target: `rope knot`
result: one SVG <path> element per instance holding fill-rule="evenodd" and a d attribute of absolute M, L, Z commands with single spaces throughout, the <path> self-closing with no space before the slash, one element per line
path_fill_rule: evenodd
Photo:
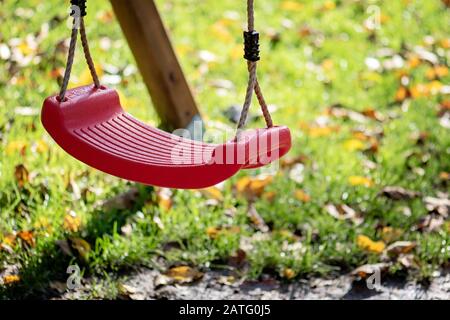
<path fill-rule="evenodd" d="M 259 52 L 260 54 L 259 47 L 259 33 L 255 31 L 244 31 L 244 58 L 249 61 L 254 62 L 259 61 L 260 59 Z"/>
<path fill-rule="evenodd" d="M 80 17 L 83 17 L 87 15 L 86 8 L 86 0 L 71 0 L 71 5 L 79 8 Z M 72 10 L 71 16 L 75 16 L 73 15 L 77 12 L 73 11 Z"/>

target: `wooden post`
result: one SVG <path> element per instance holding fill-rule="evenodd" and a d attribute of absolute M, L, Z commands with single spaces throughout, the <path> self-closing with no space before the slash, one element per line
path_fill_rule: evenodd
<path fill-rule="evenodd" d="M 153 0 L 110 0 L 114 11 L 136 60 L 138 67 L 152 99 L 154 105 L 164 127 L 168 129 L 187 128 L 190 124 L 194 117 L 199 118 L 199 112 L 191 91 L 188 85 L 156 6 Z"/>

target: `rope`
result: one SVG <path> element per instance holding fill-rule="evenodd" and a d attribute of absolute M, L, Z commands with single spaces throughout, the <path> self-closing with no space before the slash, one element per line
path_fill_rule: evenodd
<path fill-rule="evenodd" d="M 248 117 L 249 110 L 252 100 L 252 96 L 253 92 L 255 92 L 263 114 L 267 127 L 272 127 L 273 123 L 272 119 L 257 79 L 257 61 L 260 57 L 256 57 L 253 61 L 248 60 L 248 66 L 249 78 L 246 93 L 245 99 L 240 118 L 238 125 L 238 129 L 242 129 L 245 125 L 246 121 Z M 250 34 L 254 32 L 254 0 L 247 0 L 247 10 L 248 32 Z M 258 50 L 257 46 L 255 50 Z M 256 46 L 258 45 L 256 42 Z"/>
<path fill-rule="evenodd" d="M 75 18 L 72 30 L 68 55 L 64 76 L 59 95 L 59 101 L 62 102 L 65 100 L 65 96 L 70 77 L 73 64 L 77 39 L 78 30 L 77 30 L 75 22 Z"/>
<path fill-rule="evenodd" d="M 88 42 L 86 34 L 86 30 L 84 21 L 85 9 L 85 1 L 78 2 L 74 1 L 73 4 L 81 6 L 82 13 L 79 18 L 80 26 L 80 36 L 84 54 L 85 58 L 93 80 L 95 87 L 98 88 L 100 87 L 100 83 L 90 51 Z M 77 17 L 74 16 L 73 25 L 71 35 L 69 48 L 65 71 L 64 76 L 59 95 L 59 101 L 62 102 L 66 99 L 65 98 L 74 60 L 78 31 L 77 21 Z"/>
<path fill-rule="evenodd" d="M 80 24 L 80 36 L 84 54 L 87 64 L 89 69 L 96 88 L 100 88 L 100 83 L 95 67 L 90 51 L 88 41 L 87 39 L 85 26 L 84 19 L 85 18 L 81 17 Z"/>

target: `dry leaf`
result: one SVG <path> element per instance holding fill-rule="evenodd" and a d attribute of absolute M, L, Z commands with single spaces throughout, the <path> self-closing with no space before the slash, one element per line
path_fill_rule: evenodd
<path fill-rule="evenodd" d="M 348 179 L 350 185 L 355 186 L 359 186 L 372 187 L 374 183 L 373 182 L 370 178 L 365 177 L 361 176 L 350 176 Z"/>
<path fill-rule="evenodd" d="M 295 271 L 289 268 L 285 268 L 282 273 L 282 276 L 287 279 L 289 280 L 294 278 L 296 275 Z"/>
<path fill-rule="evenodd" d="M 6 285 L 11 285 L 16 283 L 20 281 L 21 279 L 19 275 L 7 275 L 3 277 L 3 284 Z"/>
<path fill-rule="evenodd" d="M 229 257 L 228 260 L 228 264 L 233 267 L 236 268 L 241 269 L 246 266 L 247 266 L 247 253 L 243 250 L 242 249 L 238 249 L 235 254 Z"/>
<path fill-rule="evenodd" d="M 365 145 L 361 140 L 357 139 L 350 139 L 344 142 L 344 149 L 346 149 L 348 151 L 358 151 L 363 150 L 365 149 Z"/>
<path fill-rule="evenodd" d="M 430 214 L 421 219 L 420 220 L 415 229 L 419 231 L 426 232 L 433 232 L 439 230 L 444 223 L 445 221 L 444 217 L 440 216 L 441 215 Z"/>
<path fill-rule="evenodd" d="M 444 217 L 444 218 L 448 217 L 450 208 L 450 199 L 442 197 L 437 198 L 435 197 L 425 197 L 424 199 L 425 205 L 427 209 L 430 213 L 437 213 Z"/>
<path fill-rule="evenodd" d="M 306 193 L 302 190 L 296 190 L 294 195 L 296 199 L 302 202 L 309 202 L 311 200 L 311 196 Z"/>
<path fill-rule="evenodd" d="M 291 0 L 286 0 L 281 3 L 281 8 L 282 10 L 291 11 L 299 11 L 303 8 L 303 4 L 302 4 L 299 2 Z"/>
<path fill-rule="evenodd" d="M 248 218 L 249 216 L 250 220 L 257 230 L 261 231 L 262 232 L 268 232 L 269 230 L 269 228 L 261 216 L 260 216 L 255 207 L 252 203 L 250 206 L 249 204 L 248 214 Z"/>
<path fill-rule="evenodd" d="M 364 235 L 358 235 L 356 241 L 358 247 L 366 251 L 367 251 L 379 254 L 382 253 L 385 248 L 385 243 L 382 241 L 374 241 L 372 240 L 368 237 Z"/>
<path fill-rule="evenodd" d="M 410 251 L 416 247 L 416 243 L 415 242 L 407 241 L 398 241 L 393 243 L 386 248 L 386 252 L 391 255 L 396 255 L 409 253 Z"/>
<path fill-rule="evenodd" d="M 35 246 L 35 240 L 32 232 L 30 231 L 21 231 L 17 233 L 17 237 L 18 237 L 30 246 L 33 247 Z"/>
<path fill-rule="evenodd" d="M 345 204 L 341 205 L 326 204 L 325 208 L 330 215 L 337 219 L 342 220 L 350 220 L 356 224 L 357 225 L 361 224 L 363 221 L 362 217 L 359 216 L 354 209 Z"/>
<path fill-rule="evenodd" d="M 156 193 L 157 195 L 157 201 L 160 208 L 166 211 L 170 210 L 173 204 L 172 198 L 172 193 L 171 189 L 167 188 L 159 188 Z"/>
<path fill-rule="evenodd" d="M 420 196 L 421 194 L 418 192 L 407 190 L 401 187 L 393 186 L 387 186 L 382 189 L 381 194 L 386 197 L 395 200 L 409 200 Z"/>
<path fill-rule="evenodd" d="M 69 238 L 71 246 L 79 255 L 84 261 L 88 261 L 89 253 L 90 255 L 91 248 L 90 244 L 88 242 L 81 238 Z"/>
<path fill-rule="evenodd" d="M 383 227 L 381 231 L 381 238 L 382 238 L 384 242 L 389 243 L 396 240 L 402 236 L 403 234 L 403 230 L 395 228 L 389 227 Z"/>
<path fill-rule="evenodd" d="M 177 283 L 189 283 L 193 282 L 202 278 L 204 274 L 196 269 L 188 266 L 176 266 L 178 267 L 173 267 L 166 271 L 164 275 L 172 280 Z"/>
<path fill-rule="evenodd" d="M 80 230 L 81 224 L 81 219 L 75 212 L 71 210 L 68 214 L 65 215 L 63 223 L 63 227 L 66 231 L 71 232 L 77 232 Z"/>
<path fill-rule="evenodd" d="M 274 191 L 270 191 L 263 193 L 262 198 L 266 200 L 267 201 L 272 203 L 275 199 L 276 195 L 276 192 Z"/>
<path fill-rule="evenodd" d="M 102 206 L 104 210 L 108 211 L 113 210 L 121 210 L 128 209 L 132 208 L 134 204 L 135 204 L 139 197 L 139 189 L 134 187 L 129 189 L 128 191 L 118 195 L 105 201 L 99 204 Z"/>
<path fill-rule="evenodd" d="M 390 265 L 391 264 L 385 263 L 378 263 L 374 264 L 369 264 L 363 265 L 357 268 L 351 272 L 351 275 L 361 277 L 359 278 L 365 279 L 369 277 L 375 273 L 375 272 L 379 272 L 381 273 L 386 271 Z"/>
<path fill-rule="evenodd" d="M 211 199 L 213 199 L 219 201 L 223 201 L 223 195 L 221 191 L 216 187 L 211 187 L 207 188 L 198 190 L 205 196 Z"/>
<path fill-rule="evenodd" d="M 15 167 L 15 178 L 19 188 L 23 188 L 29 181 L 29 173 L 25 166 L 22 164 L 20 164 Z"/>
<path fill-rule="evenodd" d="M 253 200 L 261 196 L 264 191 L 266 186 L 271 183 L 273 179 L 272 176 L 259 176 L 253 177 L 245 176 L 237 181 L 235 188 L 238 194 L 243 195 L 249 200 Z"/>

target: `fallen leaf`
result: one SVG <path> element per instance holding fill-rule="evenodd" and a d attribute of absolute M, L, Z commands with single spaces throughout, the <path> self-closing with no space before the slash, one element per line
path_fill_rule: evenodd
<path fill-rule="evenodd" d="M 99 204 L 103 209 L 107 211 L 114 210 L 118 210 L 131 209 L 138 199 L 139 197 L 139 189 L 134 187 L 129 190 L 116 196 L 109 199 Z"/>
<path fill-rule="evenodd" d="M 19 275 L 7 275 L 3 277 L 3 284 L 6 285 L 11 285 L 16 283 L 20 281 L 21 279 Z"/>
<path fill-rule="evenodd" d="M 425 205 L 427 209 L 430 213 L 437 213 L 445 218 L 448 217 L 450 208 L 450 199 L 442 197 L 436 198 L 438 197 L 425 197 L 424 200 Z"/>
<path fill-rule="evenodd" d="M 415 269 L 419 269 L 420 267 L 420 261 L 412 254 L 400 254 L 400 255 L 397 259 L 398 262 L 404 267 L 408 269 L 414 268 Z"/>
<path fill-rule="evenodd" d="M 363 221 L 362 217 L 359 216 L 354 209 L 345 204 L 339 205 L 328 204 L 324 207 L 330 215 L 337 219 L 342 220 L 351 220 L 357 225 L 361 224 Z"/>
<path fill-rule="evenodd" d="M 88 261 L 89 255 L 91 250 L 91 246 L 90 245 L 87 241 L 81 238 L 69 238 L 71 246 L 79 255 L 84 261 Z"/>
<path fill-rule="evenodd" d="M 165 211 L 166 211 L 170 210 L 173 204 L 172 197 L 172 193 L 171 189 L 167 188 L 159 188 L 156 193 L 157 195 L 157 200 L 159 207 Z"/>
<path fill-rule="evenodd" d="M 365 149 L 365 145 L 361 140 L 357 139 L 350 139 L 344 142 L 344 149 L 348 150 L 346 151 L 352 151 L 350 152 L 363 150 Z"/>
<path fill-rule="evenodd" d="M 14 173 L 16 181 L 19 187 L 19 188 L 23 188 L 29 181 L 29 173 L 25 166 L 22 164 L 20 164 L 15 167 L 15 173 Z"/>
<path fill-rule="evenodd" d="M 382 241 L 374 241 L 372 240 L 368 237 L 364 235 L 358 235 L 356 241 L 358 247 L 366 251 L 367 251 L 379 254 L 382 253 L 385 248 L 385 243 Z"/>
<path fill-rule="evenodd" d="M 262 196 L 262 198 L 266 200 L 267 201 L 272 203 L 275 199 L 277 194 L 276 193 L 275 191 L 267 191 L 269 192 L 264 192 Z"/>
<path fill-rule="evenodd" d="M 405 254 L 408 253 L 416 247 L 416 243 L 415 242 L 407 241 L 398 241 L 393 243 L 386 248 L 386 252 L 390 255 L 394 255 L 397 256 L 401 254 Z"/>
<path fill-rule="evenodd" d="M 381 231 L 381 237 L 385 243 L 390 243 L 396 240 L 402 236 L 403 234 L 403 230 L 396 228 L 385 226 L 387 227 L 383 227 Z"/>
<path fill-rule="evenodd" d="M 432 214 L 428 215 L 423 218 L 421 218 L 415 229 L 416 230 L 424 232 L 433 232 L 439 230 L 443 225 L 445 221 L 444 217 L 443 217 L 439 215 Z"/>
<path fill-rule="evenodd" d="M 305 203 L 310 201 L 311 200 L 311 196 L 306 193 L 302 190 L 296 190 L 294 194 L 295 198 L 300 201 Z"/>
<path fill-rule="evenodd" d="M 64 216 L 63 225 L 63 227 L 66 231 L 71 232 L 77 232 L 80 230 L 81 224 L 81 219 L 75 212 L 71 210 L 69 213 Z"/>
<path fill-rule="evenodd" d="M 284 270 L 283 268 L 282 276 L 287 279 L 289 280 L 294 278 L 296 275 L 295 271 L 290 268 L 285 268 Z"/>
<path fill-rule="evenodd" d="M 260 216 L 255 207 L 252 203 L 251 205 L 250 203 L 248 211 L 248 216 L 250 220 L 257 230 L 261 231 L 262 232 L 268 232 L 269 230 L 269 228 L 261 216 Z"/>
<path fill-rule="evenodd" d="M 211 199 L 213 199 L 219 201 L 223 201 L 223 195 L 220 189 L 216 187 L 211 187 L 207 188 L 198 190 L 205 196 Z"/>
<path fill-rule="evenodd" d="M 196 269 L 188 266 L 176 266 L 178 267 L 173 267 L 166 271 L 164 275 L 171 279 L 172 280 L 177 283 L 189 283 L 193 282 L 202 278 L 204 274 Z"/>
<path fill-rule="evenodd" d="M 378 263 L 374 264 L 369 264 L 363 265 L 357 268 L 351 272 L 351 275 L 361 277 L 359 278 L 365 279 L 369 277 L 375 273 L 375 272 L 379 272 L 381 273 L 387 271 L 387 270 L 390 265 L 389 263 Z"/>
<path fill-rule="evenodd" d="M 369 178 L 361 176 L 350 176 L 348 179 L 350 185 L 355 186 L 359 186 L 372 187 L 373 185 L 373 181 Z"/>
<path fill-rule="evenodd" d="M 21 231 L 17 233 L 17 237 L 24 241 L 26 243 L 30 246 L 33 247 L 35 246 L 35 240 L 32 232 L 30 231 Z"/>
<path fill-rule="evenodd" d="M 421 195 L 419 192 L 407 190 L 401 187 L 393 186 L 387 186 L 382 189 L 381 194 L 386 197 L 395 200 L 408 200 L 419 197 Z"/>
<path fill-rule="evenodd" d="M 299 11 L 303 8 L 303 4 L 299 3 L 300 2 L 290 0 L 286 0 L 281 3 L 281 9 L 288 11 Z"/>
<path fill-rule="evenodd" d="M 259 176 L 253 177 L 245 176 L 237 181 L 235 188 L 238 194 L 243 195 L 249 200 L 252 200 L 259 197 L 264 193 L 265 187 L 271 183 L 273 179 L 272 176 Z"/>
<path fill-rule="evenodd" d="M 241 269 L 247 266 L 247 253 L 242 249 L 238 249 L 235 254 L 229 257 L 228 260 L 228 264 L 233 267 L 236 268 Z"/>

